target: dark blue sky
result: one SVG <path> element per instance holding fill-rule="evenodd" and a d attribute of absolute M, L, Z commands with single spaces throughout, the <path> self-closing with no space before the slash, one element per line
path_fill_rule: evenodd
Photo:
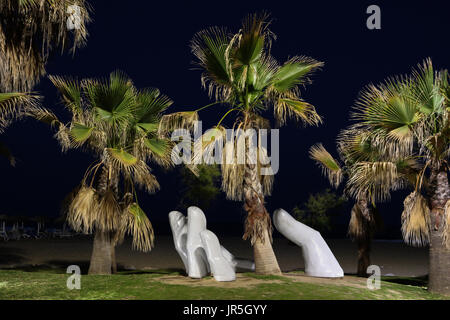
<path fill-rule="evenodd" d="M 325 62 L 325 68 L 314 77 L 314 83 L 303 90 L 303 97 L 315 106 L 324 119 L 324 124 L 316 128 L 304 128 L 292 122 L 281 129 L 280 164 L 272 197 L 266 199 L 270 211 L 280 206 L 290 211 L 296 203 L 306 200 L 309 194 L 326 188 L 327 184 L 320 171 L 308 157 L 309 146 L 321 141 L 330 151 L 335 149 L 334 139 L 340 130 L 348 125 L 348 112 L 362 87 L 372 82 L 378 82 L 391 75 L 406 73 L 426 57 L 431 57 L 436 67 L 448 68 L 450 48 L 448 33 L 450 29 L 449 8 L 445 1 L 369 1 L 215 1 L 120 1 L 92 0 L 94 22 L 89 27 L 90 34 L 88 46 L 78 51 L 75 56 L 54 54 L 47 68 L 49 74 L 95 77 L 105 76 L 115 69 L 123 69 L 133 80 L 138 88 L 156 86 L 175 101 L 171 111 L 194 109 L 209 103 L 206 92 L 201 89 L 199 72 L 190 70 L 192 58 L 188 44 L 195 32 L 212 25 L 224 25 L 235 31 L 239 28 L 242 17 L 252 12 L 265 10 L 272 13 L 273 21 L 271 29 L 278 37 L 273 45 L 272 54 L 281 62 L 294 55 L 307 55 Z M 0 187 L 0 213 L 24 215 L 58 215 L 61 200 L 81 179 L 91 159 L 87 154 L 75 150 L 63 155 L 50 130 L 45 125 L 29 120 L 13 124 L 1 138 L 11 147 L 19 161 L 16 168 L 10 168 L 5 160 L 0 159 L 1 180 Z M 176 206 L 176 191 L 179 187 L 176 174 L 157 171 L 162 190 L 155 195 L 139 197 L 143 206 L 155 223 L 165 224 L 167 213 Z M 220 201 L 207 214 L 209 221 L 243 221 L 241 205 Z M 58 103 L 57 95 L 47 79 L 43 78 L 36 90 L 45 95 L 45 106 L 60 114 L 63 109 Z M 395 196 L 391 205 L 381 207 L 384 218 L 390 226 L 399 227 L 402 200 L 401 196 Z M 382 14 L 382 29 L 371 31 L 366 28 L 366 7 L 371 4 L 379 4 Z M 200 115 L 207 125 L 217 121 L 218 113 L 212 109 Z"/>

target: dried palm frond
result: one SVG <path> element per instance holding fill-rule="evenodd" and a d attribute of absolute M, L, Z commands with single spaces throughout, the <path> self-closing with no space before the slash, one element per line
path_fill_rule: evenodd
<path fill-rule="evenodd" d="M 67 216 L 67 220 L 69 224 L 75 231 L 82 232 L 88 234 L 92 232 L 97 216 L 98 204 L 98 197 L 96 193 L 95 189 L 86 186 L 82 186 L 79 190 L 70 204 Z"/>
<path fill-rule="evenodd" d="M 5 93 L 0 93 L 0 122 L 9 123 L 9 120 L 17 119 L 23 116 L 27 115 L 27 113 L 39 107 L 40 96 L 34 94 L 17 92 L 7 92 Z M 5 127 L 0 124 L 0 130 Z"/>
<path fill-rule="evenodd" d="M 273 187 L 274 179 L 274 173 L 270 164 L 267 149 L 259 145 L 258 152 L 258 174 L 261 180 L 262 190 L 263 195 L 271 195 Z M 265 174 L 262 174 L 263 169 Z"/>
<path fill-rule="evenodd" d="M 313 125 L 317 126 L 322 123 L 322 118 L 317 112 L 314 106 L 300 99 L 293 97 L 294 98 L 286 97 L 280 97 L 275 101 L 274 108 L 274 113 L 275 117 L 280 125 L 286 124 L 287 118 L 291 118 L 297 121 L 299 121 L 307 125 Z"/>
<path fill-rule="evenodd" d="M 414 191 L 404 199 L 404 209 L 401 217 L 402 221 L 402 232 L 404 240 L 409 244 L 415 246 L 424 246 L 429 243 L 430 235 L 430 210 L 426 200 L 419 192 Z"/>
<path fill-rule="evenodd" d="M 97 209 L 97 213 L 95 217 L 95 227 L 103 231 L 107 232 L 111 232 L 116 231 L 120 227 L 121 223 L 121 219 L 122 211 L 119 204 L 116 199 L 114 192 L 110 188 L 99 197 Z"/>
<path fill-rule="evenodd" d="M 150 168 L 144 161 L 139 161 L 138 165 L 134 167 L 131 173 L 132 181 L 135 181 L 138 187 L 144 189 L 151 194 L 157 191 L 160 187 L 160 186 L 155 176 L 151 172 Z"/>
<path fill-rule="evenodd" d="M 203 163 L 208 164 L 218 164 L 222 162 L 223 152 L 224 140 L 226 136 L 226 130 L 223 126 L 219 126 L 208 130 L 200 137 L 194 142 L 194 152 L 192 160 L 192 164 L 199 164 Z"/>
<path fill-rule="evenodd" d="M 242 133 L 234 137 L 227 137 L 223 151 L 223 162 L 221 166 L 222 176 L 222 188 L 228 199 L 239 201 L 243 200 L 244 196 L 244 178 L 245 170 L 246 152 L 245 137 Z"/>
<path fill-rule="evenodd" d="M 369 197 L 374 202 L 382 202 L 388 200 L 390 197 L 390 191 L 395 190 L 400 182 L 396 164 L 388 161 L 379 161 L 377 162 L 357 162 L 349 171 L 349 178 L 346 187 L 346 192 L 352 197 L 356 199 L 366 198 Z"/>
<path fill-rule="evenodd" d="M 357 204 L 355 204 L 352 208 L 351 213 L 351 217 L 348 228 L 348 235 L 353 239 L 358 239 L 362 238 L 366 235 L 367 231 L 365 227 L 364 228 L 365 219 L 362 214 L 361 210 Z"/>
<path fill-rule="evenodd" d="M 150 221 L 145 213 L 140 207 L 137 203 L 132 203 L 124 209 L 124 215 L 125 217 L 124 222 L 122 225 L 122 231 L 132 235 L 133 241 L 133 248 L 145 252 L 147 252 L 151 250 L 154 244 L 154 233 L 152 225 Z"/>
<path fill-rule="evenodd" d="M 45 65 L 52 48 L 60 48 L 64 50 L 72 44 L 71 51 L 75 53 L 75 49 L 85 44 L 88 35 L 86 27 L 90 20 L 89 15 L 90 8 L 86 0 L 3 0 L 0 3 L 0 54 L 2 58 L 0 62 L 0 91 L 29 91 L 45 73 Z M 68 22 L 75 22 L 73 30 L 69 30 Z"/>
<path fill-rule="evenodd" d="M 73 147 L 72 142 L 70 138 L 69 129 L 64 125 L 60 125 L 58 130 L 55 134 L 54 136 L 57 140 L 62 148 L 62 152 L 65 153 L 65 152 Z"/>
<path fill-rule="evenodd" d="M 191 131 L 194 127 L 194 125 L 198 120 L 198 113 L 194 111 L 187 111 L 185 112 L 180 112 L 169 114 L 162 116 L 159 126 L 158 130 L 158 134 L 163 136 L 175 130 L 179 129 L 183 129 Z"/>
<path fill-rule="evenodd" d="M 27 111 L 26 115 L 34 118 L 37 120 L 47 124 L 51 126 L 56 126 L 61 125 L 61 123 L 56 115 L 51 111 L 45 108 L 39 107 L 37 106 Z"/>
<path fill-rule="evenodd" d="M 444 217 L 443 228 L 442 230 L 443 234 L 442 239 L 443 237 L 443 243 L 446 247 L 450 249 L 450 200 L 448 200 L 445 206 L 444 211 Z"/>

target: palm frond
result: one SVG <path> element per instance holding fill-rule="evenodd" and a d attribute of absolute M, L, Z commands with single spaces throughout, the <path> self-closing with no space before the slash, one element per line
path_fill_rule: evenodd
<path fill-rule="evenodd" d="M 321 168 L 324 175 L 329 179 L 330 183 L 333 187 L 338 187 L 342 181 L 343 177 L 343 171 L 339 164 L 323 146 L 322 144 L 316 144 L 310 148 L 309 154 L 311 159 L 313 159 L 316 163 Z"/>
<path fill-rule="evenodd" d="M 0 4 L 0 11 L 2 15 L 0 22 L 0 51 L 2 58 L 0 62 L 0 91 L 29 91 L 45 73 L 45 65 L 52 49 L 57 48 L 62 50 L 69 49 L 74 53 L 76 49 L 84 45 L 88 36 L 87 25 L 90 21 L 90 7 L 86 0 L 2 0 Z M 67 23 L 69 19 L 77 24 L 73 30 L 69 30 Z M 69 9 L 75 9 L 77 12 L 70 12 Z"/>
<path fill-rule="evenodd" d="M 90 138 L 94 129 L 94 128 L 86 126 L 82 124 L 77 123 L 73 123 L 72 127 L 71 127 L 69 132 L 71 136 L 75 143 L 80 144 L 81 144 Z"/>
<path fill-rule="evenodd" d="M 230 71 L 229 51 L 232 37 L 226 29 L 217 27 L 213 27 L 199 32 L 195 35 L 191 41 L 191 50 L 196 58 L 196 64 L 200 67 L 203 72 L 201 78 L 202 86 L 208 89 L 210 97 L 214 97 L 218 100 L 227 100 L 230 94 L 232 79 L 232 75 Z"/>
<path fill-rule="evenodd" d="M 69 108 L 70 111 L 75 115 L 81 114 L 83 110 L 82 107 L 82 96 L 81 98 L 82 93 L 81 86 L 80 82 L 76 79 L 74 79 L 67 77 L 56 76 L 50 75 L 49 78 L 53 85 L 57 88 L 61 95 L 64 105 Z"/>
<path fill-rule="evenodd" d="M 417 67 L 419 68 L 413 70 L 412 77 L 413 84 L 411 88 L 413 98 L 417 101 L 421 112 L 427 115 L 442 111 L 443 103 L 445 98 L 440 89 L 439 78 L 435 72 L 430 57 Z"/>
<path fill-rule="evenodd" d="M 302 100 L 293 99 L 287 98 L 280 98 L 275 102 L 274 109 L 274 114 L 280 125 L 285 125 L 287 118 L 292 118 L 305 124 L 309 125 L 313 125 L 317 126 L 322 123 L 322 119 L 316 111 L 314 106 Z"/>
<path fill-rule="evenodd" d="M 159 126 L 158 131 L 159 135 L 165 135 L 175 130 L 180 129 L 193 130 L 195 124 L 198 120 L 198 113 L 194 111 L 187 111 L 183 112 L 172 113 L 162 116 Z"/>
<path fill-rule="evenodd" d="M 82 232 L 88 234 L 92 232 L 97 216 L 97 212 L 99 204 L 97 195 L 95 189 L 86 186 L 82 186 L 79 190 L 70 204 L 67 216 L 67 220 L 69 224 L 75 231 Z"/>
<path fill-rule="evenodd" d="M 311 75 L 317 70 L 318 70 L 325 64 L 312 58 L 304 56 L 297 56 L 299 57 L 294 57 L 289 60 L 282 66 L 278 70 L 274 75 L 272 79 L 272 85 L 275 90 L 280 93 L 285 93 L 297 88 L 297 86 L 305 84 L 311 81 L 309 77 Z"/>
<path fill-rule="evenodd" d="M 223 126 L 219 126 L 208 130 L 200 137 L 194 143 L 194 153 L 192 161 L 195 164 L 202 164 L 200 163 L 210 164 L 221 163 L 223 155 L 220 153 L 223 147 L 226 136 L 226 130 Z"/>
<path fill-rule="evenodd" d="M 351 217 L 349 222 L 348 231 L 348 235 L 349 235 L 351 239 L 362 239 L 367 236 L 367 232 L 369 231 L 365 226 L 365 219 L 357 203 L 352 208 L 351 213 Z"/>
<path fill-rule="evenodd" d="M 158 129 L 157 125 L 163 112 L 173 104 L 173 101 L 168 97 L 160 93 L 158 89 L 154 88 L 150 88 L 138 92 L 136 100 L 137 105 L 134 111 L 137 125 L 147 131 L 152 132 L 156 131 Z"/>
<path fill-rule="evenodd" d="M 352 240 L 361 240 L 365 239 L 370 238 L 379 226 L 380 222 L 375 209 L 367 207 L 367 200 L 363 199 L 356 202 L 351 211 L 351 217 L 348 228 L 348 234 Z"/>
<path fill-rule="evenodd" d="M 404 209 L 401 217 L 402 221 L 402 232 L 405 242 L 414 246 L 424 246 L 429 243 L 430 235 L 430 211 L 426 199 L 418 192 L 414 191 L 404 199 Z"/>
<path fill-rule="evenodd" d="M 238 66 L 244 65 L 249 66 L 259 60 L 262 56 L 264 47 L 270 47 L 271 38 L 273 35 L 268 28 L 270 23 L 268 14 L 264 13 L 260 14 L 250 14 L 243 20 L 242 27 L 240 34 L 239 40 L 234 53 L 233 56 L 235 60 L 234 64 Z"/>
<path fill-rule="evenodd" d="M 447 247 L 445 248 L 450 248 L 450 200 L 448 200 L 444 208 L 444 212 L 443 219 L 444 221 L 442 231 L 443 244 Z"/>
<path fill-rule="evenodd" d="M 125 208 L 124 213 L 125 217 L 125 222 L 121 227 L 128 233 L 132 235 L 133 241 L 133 248 L 145 252 L 147 252 L 151 250 L 154 244 L 154 233 L 152 225 L 150 221 L 145 213 L 137 203 L 133 203 Z"/>
<path fill-rule="evenodd" d="M 0 134 L 12 120 L 17 119 L 25 115 L 39 106 L 40 97 L 34 94 L 27 93 L 13 92 L 7 93 L 0 93 Z"/>
<path fill-rule="evenodd" d="M 145 138 L 143 142 L 145 147 L 144 150 L 148 150 L 151 152 L 143 151 L 142 154 L 143 158 L 152 160 L 154 161 L 163 167 L 169 167 L 173 165 L 171 157 L 171 153 L 174 145 L 172 141 L 168 139 L 154 137 L 152 138 Z"/>
<path fill-rule="evenodd" d="M 356 199 L 367 198 L 374 202 L 382 202 L 390 199 L 390 191 L 394 190 L 398 187 L 399 181 L 399 177 L 396 164 L 388 161 L 376 161 L 374 162 L 357 162 L 349 171 L 349 178 L 346 187 L 346 191 L 348 194 Z"/>
<path fill-rule="evenodd" d="M 227 137 L 224 145 L 223 154 L 223 162 L 221 166 L 222 176 L 222 189 L 225 193 L 228 199 L 238 201 L 242 201 L 244 198 L 244 178 L 245 172 L 246 150 L 245 134 L 238 134 L 234 137 Z M 238 131 L 236 132 L 240 133 L 242 132 Z"/>
<path fill-rule="evenodd" d="M 112 232 L 120 228 L 121 222 L 121 217 L 122 211 L 114 193 L 112 189 L 107 189 L 103 194 L 99 196 L 97 208 L 97 213 L 95 217 L 95 228 L 96 228 L 105 232 Z"/>

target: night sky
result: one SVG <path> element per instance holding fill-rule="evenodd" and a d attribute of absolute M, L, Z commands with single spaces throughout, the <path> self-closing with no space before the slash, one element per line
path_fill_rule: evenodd
<path fill-rule="evenodd" d="M 309 146 L 321 141 L 335 155 L 335 137 L 348 123 L 349 111 L 360 90 L 367 84 L 379 82 L 391 75 L 407 73 L 426 57 L 431 57 L 436 68 L 448 68 L 450 48 L 448 33 L 450 29 L 449 6 L 445 1 L 420 1 L 417 5 L 412 1 L 226 1 L 185 1 L 178 3 L 171 1 L 92 1 L 94 22 L 89 25 L 90 35 L 87 46 L 77 51 L 76 56 L 53 54 L 47 67 L 48 74 L 76 76 L 80 78 L 106 76 L 113 70 L 120 69 L 130 76 L 138 88 L 156 87 L 176 101 L 169 111 L 193 110 L 209 103 L 208 95 L 200 86 L 200 72 L 193 70 L 189 41 L 196 32 L 213 25 L 223 25 L 234 31 L 238 30 L 242 18 L 249 13 L 265 10 L 272 14 L 273 21 L 271 30 L 278 36 L 272 47 L 272 54 L 280 62 L 294 55 L 306 55 L 325 62 L 325 67 L 313 77 L 314 82 L 302 91 L 304 99 L 315 106 L 325 122 L 319 127 L 303 127 L 291 121 L 280 130 L 280 170 L 276 176 L 273 195 L 267 198 L 267 206 L 270 212 L 279 207 L 290 211 L 295 204 L 306 200 L 309 194 L 328 188 L 327 182 L 308 155 Z M 31 216 L 42 215 L 54 217 L 58 215 L 62 199 L 80 182 L 87 167 L 93 159 L 81 150 L 71 150 L 63 154 L 50 129 L 45 125 L 32 120 L 24 120 L 12 125 L 1 138 L 12 150 L 18 161 L 15 168 L 10 167 L 5 159 L 0 159 L 0 213 Z M 154 168 L 162 188 L 154 195 L 140 195 L 141 204 L 153 222 L 157 233 L 168 229 L 167 213 L 176 207 L 180 185 L 177 169 L 168 172 Z M 241 203 L 231 203 L 222 197 L 205 213 L 210 223 L 233 222 L 236 229 L 241 232 L 244 213 Z M 386 224 L 391 229 L 399 230 L 403 193 L 397 193 L 390 204 L 379 206 Z M 44 105 L 59 115 L 67 115 L 47 77 L 34 89 L 45 96 Z M 368 30 L 366 26 L 366 7 L 371 4 L 380 5 L 382 15 L 382 30 Z M 214 124 L 222 112 L 218 106 L 200 114 L 206 128 Z M 349 213 L 344 215 L 343 223 L 348 223 Z"/>

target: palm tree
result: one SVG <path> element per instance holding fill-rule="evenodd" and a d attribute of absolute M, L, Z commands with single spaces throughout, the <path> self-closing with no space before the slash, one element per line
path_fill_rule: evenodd
<path fill-rule="evenodd" d="M 7 93 L 0 93 L 0 134 L 4 132 L 8 125 L 14 120 L 19 119 L 35 108 L 36 108 L 39 102 L 40 97 L 34 94 L 26 93 L 12 92 Z M 15 164 L 15 159 L 14 157 L 6 145 L 0 142 L 0 155 L 6 157 L 9 161 L 12 166 L 16 165 Z"/>
<path fill-rule="evenodd" d="M 430 245 L 429 266 L 429 291 L 450 294 L 450 276 L 448 272 L 450 265 L 450 187 L 448 178 L 450 149 L 449 105 L 450 90 L 447 70 L 435 71 L 429 58 L 408 76 L 393 78 L 378 86 L 371 86 L 367 88 L 354 116 L 356 120 L 360 121 L 360 125 L 370 131 L 374 141 L 383 152 L 391 157 L 406 154 L 417 159 L 421 165 L 421 169 L 414 184 L 414 191 L 404 200 L 404 210 L 402 214 L 402 229 L 405 240 L 412 245 Z"/>
<path fill-rule="evenodd" d="M 34 86 L 45 73 L 45 66 L 49 55 L 52 49 L 58 48 L 62 51 L 69 48 L 73 52 L 85 43 L 88 35 L 86 26 L 90 20 L 89 15 L 89 6 L 85 0 L 1 0 L 0 5 L 0 60 L 0 92 L 20 91 L 25 92 L 31 90 Z M 76 27 L 69 31 L 68 21 L 74 22 Z"/>
<path fill-rule="evenodd" d="M 64 151 L 68 149 L 81 147 L 95 155 L 96 159 L 88 169 L 68 209 L 67 219 L 73 229 L 87 234 L 95 232 L 94 242 L 89 272 L 91 274 L 109 274 L 116 271 L 115 254 L 115 246 L 123 240 L 126 234 L 131 234 L 133 239 L 133 248 L 146 252 L 152 249 L 154 236 L 152 226 L 145 213 L 138 203 L 136 187 L 140 187 L 151 193 L 158 189 L 159 185 L 147 162 L 153 161 L 163 166 L 171 166 L 171 141 L 157 134 L 161 114 L 172 104 L 171 100 L 156 89 L 137 90 L 129 78 L 120 72 L 113 72 L 108 79 L 102 80 L 86 79 L 81 81 L 50 75 L 50 79 L 62 96 L 62 101 L 72 116 L 70 122 L 64 123 L 48 110 L 41 109 L 33 116 L 58 128 L 56 136 Z"/>
<path fill-rule="evenodd" d="M 355 203 L 351 211 L 351 217 L 348 229 L 348 235 L 357 243 L 358 249 L 357 275 L 361 277 L 367 277 L 367 269 L 370 264 L 370 258 L 371 242 L 375 231 L 380 228 L 381 222 L 375 203 L 384 201 L 389 199 L 391 191 L 398 189 L 412 179 L 417 172 L 417 165 L 413 159 L 405 157 L 394 159 L 389 158 L 376 148 L 370 138 L 370 132 L 352 127 L 342 131 L 338 138 L 338 153 L 342 162 L 336 160 L 320 143 L 310 148 L 310 157 L 322 168 L 322 172 L 327 176 L 331 185 L 337 188 L 346 177 L 344 192 L 350 197 L 354 199 Z"/>
<path fill-rule="evenodd" d="M 233 128 L 245 131 L 249 129 L 267 129 L 271 124 L 260 114 L 271 107 L 278 122 L 283 125 L 288 117 L 303 121 L 305 124 L 317 125 L 322 122 L 314 107 L 301 99 L 299 86 L 309 82 L 308 76 L 324 64 L 309 57 L 295 56 L 281 65 L 270 55 L 271 43 L 275 36 L 269 29 L 269 16 L 265 14 L 253 14 L 244 19 L 240 30 L 236 33 L 231 33 L 224 28 L 214 27 L 201 31 L 195 35 L 191 43 L 191 48 L 196 60 L 196 64 L 202 72 L 201 82 L 215 102 L 209 106 L 220 104 L 226 109 L 216 127 L 215 133 L 204 133 L 202 149 L 206 155 L 215 143 L 224 142 L 224 157 L 234 161 L 226 161 L 221 165 L 222 175 L 222 187 L 229 199 L 245 202 L 244 208 L 247 212 L 244 239 L 250 239 L 253 246 L 256 272 L 262 274 L 277 274 L 281 272 L 271 244 L 272 240 L 272 223 L 264 204 L 264 197 L 271 194 L 273 175 L 260 175 L 261 161 L 253 162 L 248 159 L 259 159 L 266 151 L 259 144 L 253 145 L 250 137 L 241 136 L 240 142 L 225 142 L 225 128 L 221 125 L 225 118 L 234 113 Z M 244 149 L 245 165 L 236 161 L 242 154 L 237 155 L 233 151 L 238 143 L 243 143 Z M 192 119 L 196 119 L 195 112 L 188 114 Z"/>

